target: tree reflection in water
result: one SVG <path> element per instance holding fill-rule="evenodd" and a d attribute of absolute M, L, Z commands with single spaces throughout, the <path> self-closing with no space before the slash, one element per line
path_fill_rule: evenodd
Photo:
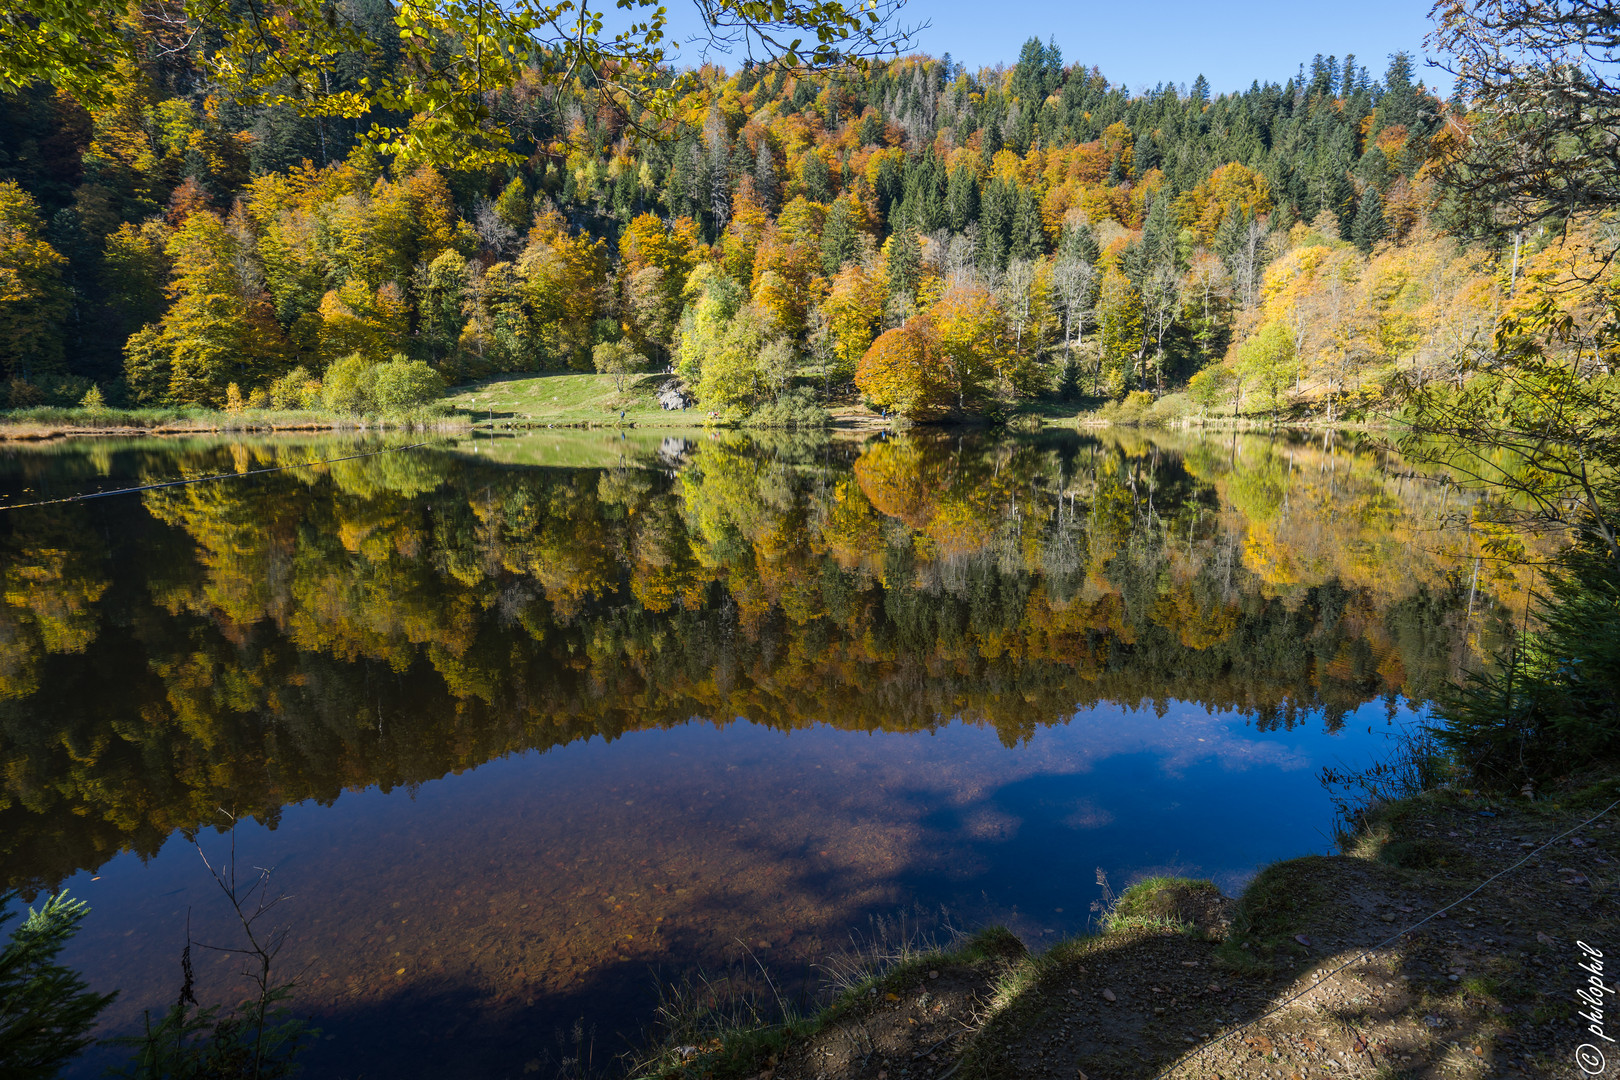
<path fill-rule="evenodd" d="M 338 894 L 311 925 L 312 993 L 338 1012 L 403 955 L 518 1012 L 539 995 L 580 1000 L 672 949 L 702 954 L 695 919 L 769 912 L 737 933 L 799 927 L 801 955 L 813 959 L 838 918 L 882 903 L 917 837 L 934 837 L 933 865 L 908 867 L 912 877 L 971 878 L 976 852 L 959 844 L 1045 819 L 1087 829 L 1110 812 L 1043 791 L 1042 774 L 1087 766 L 1072 742 L 1057 763 L 1040 743 L 996 792 L 973 769 L 996 744 L 957 741 L 895 760 L 891 743 L 828 752 L 824 731 L 943 732 L 959 719 L 1014 747 L 1081 713 L 1095 754 L 1174 753 L 1179 740 L 1222 739 L 1210 713 L 1241 712 L 1262 732 L 1320 718 L 1328 731 L 1369 701 L 1423 700 L 1467 658 L 1491 646 L 1523 582 L 1475 568 L 1476 537 L 1441 523 L 1462 496 L 1341 446 L 1279 440 L 1066 433 L 1017 438 L 921 434 L 863 442 L 714 436 L 643 443 L 546 439 L 551 467 L 524 466 L 533 441 L 439 447 L 84 503 L 10 511 L 0 521 L 0 860 L 8 885 L 42 889 L 127 851 L 151 857 L 174 832 L 216 824 L 221 805 L 273 826 L 286 806 L 365 788 L 411 787 L 512 754 L 707 720 L 807 732 L 758 769 L 691 760 L 651 789 L 605 801 L 560 780 L 541 803 L 486 807 L 501 829 L 433 821 L 426 809 L 409 814 L 441 865 L 412 867 L 408 834 L 379 818 L 375 887 L 410 892 L 425 874 L 464 886 L 437 890 L 412 927 L 355 926 Z M 6 500 L 334 456 L 352 443 L 305 441 L 99 444 L 8 454 Z M 479 875 L 506 843 L 518 843 L 498 885 L 480 886 Z M 486 942 L 442 947 L 475 908 Z M 538 909 L 515 941 L 491 913 Z M 422 1017 L 442 1007 L 430 983 L 411 984 Z M 837 883 L 838 911 L 794 907 Z M 652 830 L 667 816 L 725 843 Z M 1122 724 L 1118 707 L 1151 709 L 1158 721 Z M 373 952 L 367 967 L 334 959 L 342 948 Z"/>

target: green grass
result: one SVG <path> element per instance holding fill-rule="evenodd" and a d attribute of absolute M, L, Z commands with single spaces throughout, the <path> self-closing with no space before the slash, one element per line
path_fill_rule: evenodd
<path fill-rule="evenodd" d="M 1219 895 L 1219 889 L 1210 881 L 1176 877 L 1154 876 L 1135 883 L 1122 893 L 1104 919 L 1104 928 L 1110 932 L 1128 928 L 1193 930 L 1188 903 L 1197 894 Z"/>
<path fill-rule="evenodd" d="M 810 1039 L 819 1031 L 869 1007 L 868 1000 L 888 992 L 904 993 L 907 983 L 929 968 L 984 963 L 1003 965 L 1002 988 L 1011 993 L 1039 968 L 1018 938 L 1005 928 L 992 925 L 946 948 L 927 948 L 879 960 L 879 966 L 863 977 L 846 972 L 837 982 L 844 987 L 829 1005 L 808 1017 L 790 1009 L 778 1022 L 762 1023 L 762 1003 L 739 998 L 723 986 L 703 979 L 664 988 L 659 1013 L 663 1030 L 661 1042 L 632 1063 L 629 1072 L 633 1080 L 739 1080 L 755 1076 L 784 1052 L 789 1042 Z M 682 1048 L 698 1052 L 680 1054 Z"/>
<path fill-rule="evenodd" d="M 194 406 L 123 409 L 105 408 L 95 410 L 78 407 L 38 406 L 29 408 L 0 411 L 0 425 L 14 428 L 151 429 L 197 427 L 228 428 L 355 425 L 356 421 L 326 413 L 288 410 L 245 410 L 235 413 Z"/>
<path fill-rule="evenodd" d="M 1308 956 L 1309 950 L 1295 941 L 1295 935 L 1311 926 L 1333 900 L 1323 872 L 1330 860 L 1322 856 L 1307 856 L 1277 863 L 1261 871 L 1240 897 L 1230 934 L 1215 951 L 1218 961 L 1240 974 L 1268 975 L 1275 971 L 1279 959 Z"/>
<path fill-rule="evenodd" d="M 15 439 L 42 439 L 60 435 L 91 432 L 243 432 L 277 430 L 343 430 L 387 428 L 435 429 L 465 425 L 465 418 L 446 415 L 431 406 L 407 413 L 361 417 L 316 410 L 244 409 L 234 412 L 197 406 L 143 408 L 128 409 L 42 406 L 0 411 L 0 436 Z"/>
<path fill-rule="evenodd" d="M 500 376 L 471 385 L 453 388 L 442 402 L 450 409 L 470 416 L 475 423 L 544 423 L 574 425 L 619 423 L 619 411 L 624 410 L 626 422 L 664 426 L 699 426 L 706 413 L 695 406 L 684 411 L 665 411 L 656 402 L 657 388 L 671 377 L 666 375 L 640 375 L 627 377 L 623 394 L 616 390 L 612 376 L 572 373 Z"/>

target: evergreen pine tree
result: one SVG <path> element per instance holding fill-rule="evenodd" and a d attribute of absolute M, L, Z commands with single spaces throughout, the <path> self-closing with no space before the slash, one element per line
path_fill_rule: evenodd
<path fill-rule="evenodd" d="M 0 1057 L 6 1076 L 22 1080 L 52 1080 L 69 1060 L 95 1040 L 88 1035 L 99 1014 L 115 996 L 94 994 L 79 974 L 56 960 L 89 911 L 84 902 L 71 900 L 65 892 L 48 898 L 38 911 L 32 910 L 0 951 L 0 1039 Z M 2 909 L 13 900 L 13 894 L 0 894 L 0 927 L 15 916 Z"/>
<path fill-rule="evenodd" d="M 1003 148 L 1003 138 L 1001 128 L 997 122 L 993 120 L 983 130 L 981 141 L 981 161 L 984 173 L 988 174 L 995 154 Z"/>
<path fill-rule="evenodd" d="M 921 249 L 918 236 L 912 229 L 906 228 L 892 235 L 884 247 L 886 282 L 888 296 L 902 295 L 915 299 L 917 286 L 920 280 L 922 265 Z"/>
<path fill-rule="evenodd" d="M 946 223 L 953 232 L 962 232 L 979 218 L 979 198 L 977 178 L 972 168 L 965 164 L 959 166 L 949 174 L 946 193 Z"/>
<path fill-rule="evenodd" d="M 1419 119 L 1419 104 L 1416 90 L 1412 81 L 1412 59 L 1406 52 L 1398 52 L 1392 55 L 1383 82 L 1383 91 L 1378 101 L 1378 129 L 1400 125 L 1412 127 Z"/>
<path fill-rule="evenodd" d="M 855 256 L 858 250 L 858 234 L 851 217 L 849 201 L 843 197 L 834 201 L 824 222 L 821 235 L 821 264 L 824 272 L 831 278 L 847 261 Z"/>
<path fill-rule="evenodd" d="M 1078 362 L 1071 352 L 1065 358 L 1061 369 L 1057 387 L 1058 398 L 1066 402 L 1073 401 L 1078 397 L 1080 385 L 1080 367 Z"/>
<path fill-rule="evenodd" d="M 1213 248 L 1216 254 L 1224 260 L 1229 260 L 1242 246 L 1247 236 L 1250 220 L 1235 200 L 1230 202 L 1215 233 Z"/>
<path fill-rule="evenodd" d="M 1083 223 L 1064 229 L 1060 245 L 1059 258 L 1069 258 L 1078 259 L 1089 265 L 1094 265 L 1100 256 L 1100 248 L 1090 227 Z"/>
<path fill-rule="evenodd" d="M 885 153 L 880 160 L 872 186 L 879 214 L 887 221 L 892 213 L 898 210 L 903 190 L 903 179 L 900 166 L 894 155 Z M 891 230 L 896 227 L 892 221 L 890 225 Z"/>
<path fill-rule="evenodd" d="M 1015 197 L 1006 184 L 992 179 L 985 188 L 981 209 L 979 262 L 986 268 L 998 271 L 1005 268 L 1010 251 L 1011 237 L 1015 208 Z"/>
<path fill-rule="evenodd" d="M 1351 239 L 1363 254 L 1369 254 L 1374 246 L 1387 235 L 1387 227 L 1383 212 L 1382 200 L 1375 188 L 1369 186 L 1364 193 L 1358 207 L 1351 229 Z"/>
<path fill-rule="evenodd" d="M 1382 149 L 1376 145 L 1370 145 L 1356 165 L 1356 175 L 1364 184 L 1382 191 L 1390 179 L 1390 170 L 1387 158 Z"/>
<path fill-rule="evenodd" d="M 1045 74 L 1045 50 L 1038 37 L 1032 36 L 1024 42 L 1011 79 L 1010 90 L 1013 97 L 1023 103 L 1038 102 L 1044 99 L 1045 93 L 1042 85 Z"/>
<path fill-rule="evenodd" d="M 1015 207 L 1009 246 L 1010 255 L 1014 258 L 1036 258 L 1045 254 L 1046 242 L 1038 203 L 1033 193 L 1027 188 L 1020 185 L 1016 189 Z"/>
<path fill-rule="evenodd" d="M 1179 226 L 1173 211 L 1173 202 L 1168 186 L 1155 193 L 1144 225 L 1143 244 L 1145 257 L 1149 265 L 1173 264 L 1177 263 Z"/>
<path fill-rule="evenodd" d="M 811 201 L 820 202 L 828 202 L 832 196 L 830 171 L 825 161 L 819 153 L 809 152 L 804 157 L 801 169 L 801 184 L 804 196 Z"/>

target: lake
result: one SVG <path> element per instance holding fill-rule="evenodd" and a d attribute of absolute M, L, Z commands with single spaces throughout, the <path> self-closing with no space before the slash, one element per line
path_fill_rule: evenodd
<path fill-rule="evenodd" d="M 305 1059 L 312 1077 L 552 1075 L 583 1044 L 598 1068 L 643 1036 L 662 982 L 768 973 L 781 993 L 809 1002 L 827 982 L 824 961 L 853 947 L 1004 922 L 1033 947 L 1088 929 L 1101 889 L 1162 872 L 1207 877 L 1234 893 L 1267 861 L 1331 848 L 1332 806 L 1317 777 L 1324 766 L 1371 762 L 1463 665 L 1498 642 L 1522 583 L 1480 567 L 1456 518 L 1466 496 L 1340 437 L 929 433 L 863 439 L 635 432 L 434 439 L 94 440 L 0 450 L 0 861 L 6 884 L 31 896 L 64 885 L 93 909 L 67 956 L 99 988 L 121 990 L 106 1027 L 125 1034 L 176 998 L 185 941 L 236 947 L 241 937 L 200 856 L 269 869 L 287 942 L 277 969 L 300 983 L 293 1003 L 324 1032 Z M 221 1001 L 242 989 L 238 956 L 194 949 L 199 997 Z M 22 504 L 215 475 L 207 481 L 49 505 Z M 104 1049 L 84 1057 L 75 1075 L 94 1076 L 111 1057 Z"/>

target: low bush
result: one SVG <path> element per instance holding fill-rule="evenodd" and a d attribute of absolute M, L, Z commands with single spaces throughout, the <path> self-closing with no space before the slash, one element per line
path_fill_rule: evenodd
<path fill-rule="evenodd" d="M 377 415 L 402 416 L 419 414 L 445 392 L 445 381 L 428 363 L 398 355 L 386 362 L 374 363 L 358 352 L 331 363 L 321 381 L 321 401 L 330 412 L 355 416 Z"/>
<path fill-rule="evenodd" d="M 824 428 L 831 424 L 831 416 L 809 389 L 803 387 L 788 391 L 772 402 L 753 410 L 743 421 L 743 426 L 753 428 Z"/>

